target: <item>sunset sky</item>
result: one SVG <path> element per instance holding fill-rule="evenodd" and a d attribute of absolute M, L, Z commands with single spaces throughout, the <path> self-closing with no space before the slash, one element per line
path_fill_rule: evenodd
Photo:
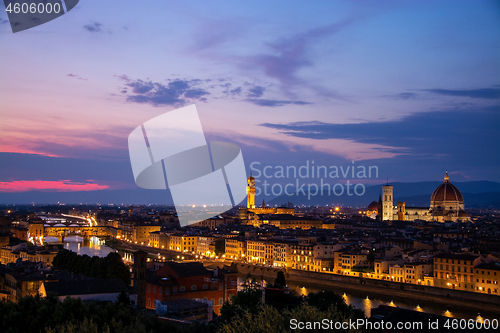
<path fill-rule="evenodd" d="M 0 17 L 0 192 L 15 192 L 35 190 L 86 191 L 135 188 L 127 148 L 127 136 L 135 127 L 160 114 L 195 103 L 208 141 L 228 141 L 240 144 L 247 167 L 256 160 L 263 165 L 302 165 L 307 160 L 323 165 L 378 165 L 380 182 L 385 180 L 407 182 L 441 180 L 447 169 L 454 181 L 500 180 L 500 4 L 496 1 L 114 1 L 84 0 L 61 18 L 22 32 L 12 33 L 3 5 Z"/>

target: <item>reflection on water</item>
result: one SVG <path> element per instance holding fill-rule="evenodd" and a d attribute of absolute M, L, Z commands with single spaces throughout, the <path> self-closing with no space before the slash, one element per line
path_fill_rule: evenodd
<path fill-rule="evenodd" d="M 112 252 L 116 252 L 115 250 L 110 248 L 106 246 L 104 241 L 97 237 L 93 236 L 89 238 L 83 238 L 79 236 L 71 236 L 64 239 L 64 248 L 75 252 L 80 255 L 96 256 L 103 257 Z"/>
<path fill-rule="evenodd" d="M 287 285 L 299 295 L 308 295 L 309 293 L 318 292 L 322 290 L 329 290 L 337 293 L 341 293 L 343 298 L 347 304 L 363 311 L 367 317 L 370 317 L 372 308 L 376 308 L 381 305 L 385 305 L 429 313 L 462 319 L 475 319 L 477 315 L 481 318 L 476 312 L 462 308 L 444 305 L 437 303 L 429 302 L 418 300 L 399 299 L 393 298 L 394 296 L 389 295 L 386 297 L 377 295 L 376 297 L 367 295 L 362 292 L 349 291 L 346 293 L 335 287 L 329 286 L 323 286 L 314 284 L 298 283 L 288 280 Z M 483 317 L 490 319 L 499 318 L 497 313 L 485 310 L 481 312 Z M 274 283 L 270 279 L 268 283 Z"/>
<path fill-rule="evenodd" d="M 373 304 L 371 300 L 370 300 L 367 295 L 366 299 L 363 300 L 362 307 L 363 312 L 364 310 L 365 317 L 370 317 L 371 315 L 371 309 L 373 308 Z"/>
<path fill-rule="evenodd" d="M 124 261 L 127 262 L 133 263 L 134 262 L 133 253 L 125 252 L 120 252 L 120 254 L 121 254 Z"/>

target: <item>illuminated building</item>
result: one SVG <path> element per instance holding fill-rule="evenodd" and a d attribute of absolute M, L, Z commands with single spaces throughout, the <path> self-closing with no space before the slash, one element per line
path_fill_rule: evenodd
<path fill-rule="evenodd" d="M 44 236 L 44 224 L 42 223 L 30 223 L 28 227 L 28 239 L 32 240 L 37 239 L 43 238 Z"/>
<path fill-rule="evenodd" d="M 170 235 L 169 249 L 171 250 L 178 251 L 183 251 L 183 242 L 184 234 L 182 233 L 176 233 Z"/>
<path fill-rule="evenodd" d="M 150 232 L 149 235 L 148 246 L 159 248 L 160 246 L 160 231 L 152 231 L 154 232 Z"/>
<path fill-rule="evenodd" d="M 382 195 L 383 198 L 382 203 L 382 220 L 387 221 L 392 221 L 394 212 L 393 206 L 393 186 L 387 185 L 386 185 L 382 187 L 383 194 Z"/>
<path fill-rule="evenodd" d="M 354 249 L 344 249 L 339 251 L 334 252 L 334 269 L 337 274 L 349 274 L 354 267 L 360 268 L 365 267 L 371 266 L 367 259 L 367 253 L 362 252 L 358 249 L 352 250 Z"/>
<path fill-rule="evenodd" d="M 206 256 L 210 256 L 212 254 L 210 250 L 210 245 L 215 241 L 215 237 L 213 236 L 208 235 L 204 235 L 202 236 L 198 236 L 197 243 L 197 248 L 196 253 L 200 255 Z"/>
<path fill-rule="evenodd" d="M 267 265 L 273 265 L 273 244 L 267 241 L 263 240 L 247 240 L 247 261 L 254 263 L 259 263 Z"/>
<path fill-rule="evenodd" d="M 397 264 L 396 264 L 389 267 L 389 272 L 390 280 L 396 282 L 405 282 L 405 271 L 404 267 Z"/>
<path fill-rule="evenodd" d="M 407 206 L 405 202 L 399 202 L 395 207 L 393 203 L 393 187 L 389 185 L 383 186 L 383 194 L 379 203 L 373 201 L 367 208 L 366 215 L 372 218 L 382 215 L 382 220 L 390 221 L 396 219 L 410 221 L 417 220 L 447 222 L 456 222 L 467 221 L 470 219 L 468 214 L 464 211 L 464 201 L 461 193 L 450 181 L 448 172 L 446 172 L 443 183 L 438 186 L 431 195 L 430 203 L 430 207 L 413 207 Z"/>
<path fill-rule="evenodd" d="M 132 240 L 134 243 L 148 245 L 149 241 L 149 235 L 151 232 L 160 231 L 161 227 L 160 225 L 145 224 L 142 224 L 138 225 L 134 225 L 133 230 L 132 236 Z"/>
<path fill-rule="evenodd" d="M 479 265 L 474 268 L 474 276 L 475 282 L 476 292 L 482 293 L 500 295 L 500 263 L 490 264 L 486 264 L 484 263 Z"/>
<path fill-rule="evenodd" d="M 226 258 L 238 259 L 242 259 L 247 256 L 247 244 L 246 240 L 242 237 L 235 237 L 233 238 L 226 238 L 225 241 L 225 254 Z"/>
<path fill-rule="evenodd" d="M 451 183 L 447 171 L 443 183 L 436 188 L 431 197 L 431 202 L 430 211 L 432 215 L 432 219 L 439 222 L 451 221 L 456 222 L 469 220 L 469 215 L 464 210 L 464 202 L 463 197 L 459 190 Z"/>
<path fill-rule="evenodd" d="M 247 209 L 251 209 L 255 208 L 255 192 L 256 194 L 255 178 L 251 175 L 250 175 L 247 180 L 247 185 L 246 189 L 247 197 Z"/>
<path fill-rule="evenodd" d="M 412 263 L 408 263 L 404 264 L 404 280 L 406 283 L 417 284 L 424 284 L 424 280 L 425 276 L 432 275 L 432 264 L 423 262 L 416 262 Z"/>
<path fill-rule="evenodd" d="M 261 207 L 255 207 L 255 194 L 256 192 L 255 179 L 251 174 L 247 180 L 247 185 L 246 189 L 247 195 L 247 208 L 239 208 L 239 218 L 243 220 L 251 218 L 258 214 L 289 214 L 293 215 L 295 212 L 294 208 L 286 207 L 266 207 L 264 200 Z"/>
<path fill-rule="evenodd" d="M 445 254 L 440 254 L 433 257 L 434 273 L 434 286 L 443 288 L 464 290 L 467 291 L 475 291 L 474 282 L 474 266 L 481 264 L 481 257 L 473 254 L 459 254 L 443 253 Z"/>
<path fill-rule="evenodd" d="M 290 251 L 291 243 L 287 242 L 274 242 L 273 251 L 273 265 L 279 267 L 287 267 L 287 261 Z"/>

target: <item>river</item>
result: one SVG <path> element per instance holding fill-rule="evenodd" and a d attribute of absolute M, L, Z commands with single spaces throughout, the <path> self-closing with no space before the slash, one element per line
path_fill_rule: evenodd
<path fill-rule="evenodd" d="M 88 238 L 84 238 L 79 236 L 69 236 L 64 239 L 64 248 L 72 251 L 80 255 L 84 255 L 104 257 L 108 254 L 112 252 L 116 252 L 117 251 L 105 245 L 105 241 L 97 237 L 93 236 Z"/>
<path fill-rule="evenodd" d="M 343 291 L 339 288 L 328 286 L 317 285 L 306 283 L 299 283 L 292 281 L 287 281 L 287 285 L 299 295 L 305 295 L 323 290 L 331 291 L 342 295 L 347 304 L 364 311 L 366 317 L 370 317 L 372 308 L 376 308 L 380 305 L 385 305 L 396 306 L 401 308 L 419 311 L 461 319 L 476 319 L 479 314 L 482 318 L 495 319 L 500 319 L 498 313 L 493 312 L 486 310 L 478 312 L 461 307 L 451 306 L 447 306 L 442 304 L 417 300 L 411 301 L 390 296 L 372 296 L 364 292 Z M 265 279 L 267 283 L 274 283 L 273 279 Z"/>

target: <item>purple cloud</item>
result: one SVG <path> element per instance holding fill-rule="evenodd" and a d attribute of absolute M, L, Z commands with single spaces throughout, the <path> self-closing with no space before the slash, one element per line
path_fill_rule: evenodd
<path fill-rule="evenodd" d="M 277 107 L 287 105 L 304 105 L 311 104 L 313 103 L 302 101 L 298 101 L 278 100 L 258 99 L 247 99 L 247 101 L 259 106 L 273 107 Z"/>
<path fill-rule="evenodd" d="M 81 76 L 74 74 L 67 74 L 66 76 L 73 78 L 74 78 L 81 80 L 85 80 L 86 82 L 87 78 L 82 78 Z"/>
<path fill-rule="evenodd" d="M 92 33 L 97 33 L 102 32 L 101 27 L 104 25 L 102 24 L 97 22 L 93 22 L 93 23 L 86 25 L 84 25 L 84 29 Z"/>
<path fill-rule="evenodd" d="M 267 45 L 270 49 L 269 54 L 263 54 L 252 57 L 245 60 L 254 68 L 261 69 L 267 76 L 278 80 L 284 85 L 295 85 L 304 83 L 301 79 L 296 76 L 297 71 L 304 67 L 312 65 L 313 61 L 309 58 L 308 49 L 316 42 L 322 38 L 333 35 L 351 24 L 355 19 L 350 18 L 322 27 L 313 29 L 303 33 L 288 38 L 284 38 L 274 43 L 268 43 Z"/>
<path fill-rule="evenodd" d="M 166 105 L 181 106 L 186 104 L 191 101 L 205 101 L 207 100 L 205 96 L 210 94 L 207 90 L 195 86 L 203 81 L 201 80 L 183 80 L 179 79 L 170 81 L 168 84 L 164 84 L 150 81 L 136 80 L 132 80 L 123 75 L 119 77 L 126 82 L 124 86 L 131 88 L 134 95 L 129 95 L 126 101 L 135 103 L 148 104 L 155 106 L 162 106 Z M 126 93 L 127 91 L 125 87 L 121 93 Z"/>

